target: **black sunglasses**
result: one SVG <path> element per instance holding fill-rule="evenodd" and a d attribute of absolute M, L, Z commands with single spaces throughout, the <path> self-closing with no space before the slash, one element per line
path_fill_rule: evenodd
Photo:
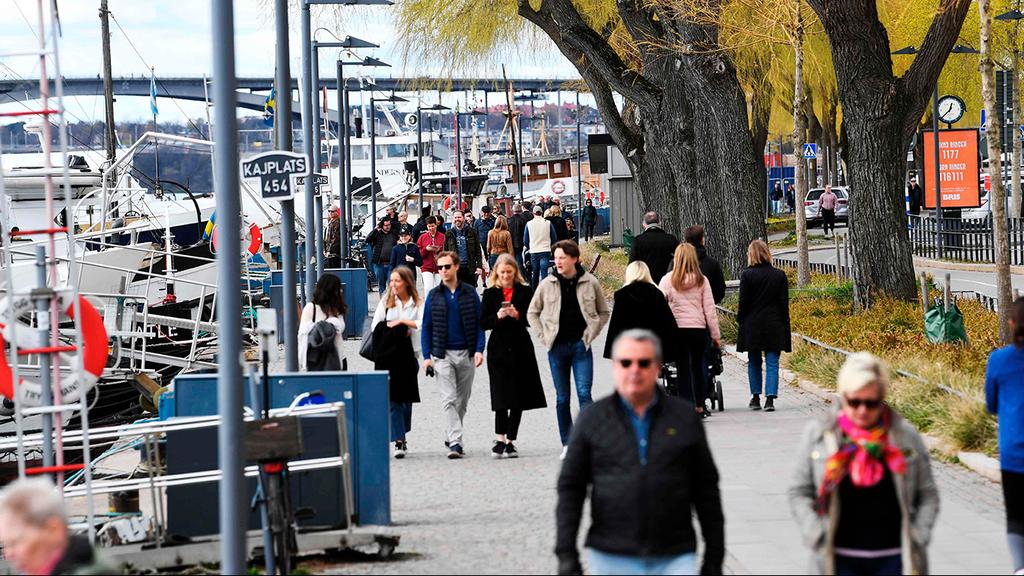
<path fill-rule="evenodd" d="M 871 410 L 879 408 L 882 404 L 882 400 L 874 399 L 870 400 L 855 398 L 845 398 L 847 405 L 854 409 L 858 409 L 862 406 Z"/>
<path fill-rule="evenodd" d="M 653 364 L 654 360 L 650 358 L 643 358 L 641 359 L 636 359 L 635 361 L 640 369 L 647 369 Z M 616 361 L 624 368 L 630 368 L 635 360 L 633 359 L 617 359 Z"/>
<path fill-rule="evenodd" d="M 454 268 L 455 264 L 451 264 L 441 265 L 439 263 L 438 268 L 441 270 L 447 270 L 453 268 Z"/>

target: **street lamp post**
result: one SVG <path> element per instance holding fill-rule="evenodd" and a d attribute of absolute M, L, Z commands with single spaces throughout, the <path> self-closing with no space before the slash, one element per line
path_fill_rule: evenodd
<path fill-rule="evenodd" d="M 1021 178 L 1020 174 L 1021 156 L 1021 141 L 1022 135 L 1018 133 L 1019 116 L 1018 71 L 1019 63 L 1018 36 L 1020 20 L 1024 20 L 1024 14 L 1019 9 L 1019 0 L 1015 4 L 1015 9 L 995 16 L 995 20 L 1012 22 L 1013 26 L 1008 34 L 1012 50 L 1011 78 L 1010 85 L 1011 102 L 1003 104 L 1010 107 L 1012 120 L 1009 131 L 1012 143 L 1012 159 L 1010 163 L 1013 200 L 1012 206 L 1014 209 L 1011 216 L 1015 218 L 1020 218 L 1021 194 Z"/>
<path fill-rule="evenodd" d="M 375 225 L 377 216 L 376 163 L 376 159 L 377 153 L 375 144 L 376 128 L 376 103 L 383 102 L 393 103 L 404 102 L 408 101 L 393 94 L 386 98 L 374 98 L 371 91 L 370 104 L 370 173 L 371 215 L 371 223 Z M 378 281 L 386 281 L 386 279 L 382 280 L 378 278 Z"/>
<path fill-rule="evenodd" d="M 462 210 L 463 183 L 462 172 L 463 168 L 461 158 L 461 150 L 460 123 L 459 119 L 462 117 L 472 117 L 485 115 L 485 113 L 477 110 L 462 112 L 456 111 L 455 118 L 455 140 L 456 154 L 457 198 L 456 210 Z"/>
<path fill-rule="evenodd" d="M 577 90 L 576 97 L 577 143 L 577 179 L 578 201 L 577 209 L 578 213 L 578 218 L 577 229 L 582 223 L 583 199 L 582 170 L 581 166 L 582 150 L 582 136 L 581 129 L 582 123 L 580 109 L 579 93 Z M 559 101 L 559 117 L 561 110 L 561 104 Z"/>
<path fill-rule="evenodd" d="M 422 112 L 427 111 L 438 112 L 450 109 L 438 103 L 427 108 L 417 107 L 417 169 L 418 173 L 417 182 L 419 201 L 420 214 L 422 215 L 422 211 L 424 203 L 424 189 L 423 178 L 424 174 L 422 161 L 423 155 L 422 124 Z"/>

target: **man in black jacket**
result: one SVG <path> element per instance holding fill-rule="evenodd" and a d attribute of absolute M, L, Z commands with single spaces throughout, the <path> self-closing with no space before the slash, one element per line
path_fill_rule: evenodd
<path fill-rule="evenodd" d="M 646 263 L 651 273 L 653 281 L 657 284 L 665 274 L 672 262 L 674 252 L 679 243 L 676 237 L 661 228 L 659 215 L 654 210 L 645 214 L 643 218 L 644 232 L 635 237 L 628 262 L 639 260 Z"/>
<path fill-rule="evenodd" d="M 392 227 L 392 221 L 386 216 L 381 218 L 378 225 L 365 239 L 365 244 L 371 248 L 371 263 L 380 294 L 383 294 L 387 286 L 390 273 L 391 252 L 397 242 Z"/>
<path fill-rule="evenodd" d="M 698 255 L 701 272 L 710 283 L 715 304 L 719 304 L 724 297 L 726 288 L 723 271 L 718 261 L 708 254 L 705 245 L 705 229 L 699 225 L 692 225 L 684 231 L 684 241 L 694 246 Z"/>
<path fill-rule="evenodd" d="M 533 217 L 532 212 L 532 204 L 527 201 L 517 205 L 514 209 L 514 214 L 508 220 L 509 229 L 512 239 L 514 255 L 521 271 L 524 270 L 523 253 L 523 247 L 524 232 L 527 222 Z"/>
<path fill-rule="evenodd" d="M 718 474 L 701 424 L 691 403 L 662 393 L 656 385 L 661 363 L 661 345 L 656 335 L 646 330 L 627 330 L 616 339 L 612 352 L 616 392 L 583 410 L 573 430 L 558 482 L 557 527 L 556 551 L 560 574 L 581 574 L 576 542 L 584 502 L 590 487 L 592 523 L 587 538 L 589 574 L 654 573 L 678 574 L 695 573 L 697 541 L 691 518 L 696 511 L 706 546 L 701 574 L 721 574 L 724 554 L 724 522 L 718 483 Z"/>
<path fill-rule="evenodd" d="M 909 214 L 919 217 L 921 210 L 924 199 L 923 192 L 915 177 L 910 177 L 907 194 L 909 203 Z"/>

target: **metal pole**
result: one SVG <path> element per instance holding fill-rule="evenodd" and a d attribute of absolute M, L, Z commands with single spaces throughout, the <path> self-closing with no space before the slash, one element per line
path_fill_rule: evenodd
<path fill-rule="evenodd" d="M 355 223 L 354 204 L 351 187 L 352 177 L 352 163 L 351 158 L 352 154 L 351 137 L 350 131 L 347 126 L 348 115 L 350 108 L 350 99 L 347 84 L 343 83 L 343 108 L 346 120 L 346 128 L 344 132 L 344 154 L 345 172 L 344 191 L 348 209 L 349 225 L 346 229 L 345 245 L 344 246 L 346 257 L 351 257 L 351 243 L 350 236 L 355 233 L 354 226 Z"/>
<path fill-rule="evenodd" d="M 50 354 L 39 354 L 39 369 L 41 400 L 40 405 L 46 407 L 53 405 L 53 397 L 51 359 Z M 36 318 L 37 322 L 39 347 L 44 348 L 50 345 L 49 341 L 51 320 L 50 313 L 50 298 L 38 298 L 36 302 Z M 55 458 L 53 442 L 53 415 L 45 412 L 42 416 L 43 466 L 54 466 Z M 36 249 L 37 286 L 41 290 L 46 290 L 47 285 L 46 260 L 46 253 L 44 245 L 39 245 Z M 83 396 L 82 403 L 86 402 Z"/>
<path fill-rule="evenodd" d="M 113 83 L 112 78 L 109 19 L 108 0 L 101 0 L 99 13 L 101 21 L 102 47 L 104 84 L 106 151 L 108 161 L 113 162 L 116 158 L 116 139 L 113 100 Z"/>
<path fill-rule="evenodd" d="M 456 210 L 462 210 L 462 169 L 461 154 L 459 116 L 458 108 L 456 108 L 455 117 L 455 125 L 454 129 L 455 133 L 456 163 L 456 180 L 457 184 L 456 203 Z"/>
<path fill-rule="evenodd" d="M 320 92 L 318 48 L 315 41 L 312 41 L 310 73 L 312 92 L 315 96 L 313 103 L 313 154 L 312 163 L 314 167 L 313 172 L 321 172 L 323 161 L 321 151 L 321 123 Z M 324 244 L 324 229 L 323 208 L 324 192 L 322 189 L 315 199 L 315 232 L 316 236 L 314 245 L 316 254 L 315 278 L 319 279 L 326 267 Z"/>
<path fill-rule="evenodd" d="M 577 176 L 578 202 L 577 209 L 579 215 L 577 225 L 582 224 L 583 196 L 581 157 L 582 159 L 581 118 L 579 112 L 579 92 L 576 93 L 577 117 Z M 560 95 L 559 91 L 559 120 L 561 106 Z"/>
<path fill-rule="evenodd" d="M 422 121 L 421 108 L 417 104 L 417 124 L 416 128 L 417 136 L 417 172 L 418 170 L 417 181 L 419 208 L 420 211 L 416 218 L 422 217 L 422 211 L 424 203 L 423 165 L 422 162 L 423 151 L 422 128 Z"/>
<path fill-rule="evenodd" d="M 218 297 L 226 298 L 217 306 L 220 363 L 218 375 L 218 403 L 221 423 L 218 434 L 219 465 L 222 476 L 219 488 L 221 544 L 221 569 L 224 574 L 240 574 L 245 572 L 247 497 L 243 473 L 242 432 L 243 383 L 240 363 L 241 343 L 241 270 L 238 254 L 234 249 L 217 251 Z M 233 0 L 212 1 L 211 33 L 213 45 L 213 91 L 216 104 L 214 132 L 215 192 L 221 229 L 234 237 L 240 230 L 239 158 L 236 107 L 237 103 L 234 38 Z"/>
<path fill-rule="evenodd" d="M 371 226 L 376 226 L 377 210 L 377 199 L 375 182 L 376 180 L 376 157 L 377 153 L 375 145 L 376 119 L 375 100 L 371 95 L 370 100 L 370 115 L 369 119 L 370 123 L 370 165 L 371 169 L 370 180 L 371 208 Z"/>
<path fill-rule="evenodd" d="M 561 91 L 560 89 L 556 91 L 557 104 L 556 115 L 556 129 L 555 127 L 556 142 L 555 153 L 561 153 L 561 138 L 562 116 L 562 106 Z M 577 94 L 577 100 L 578 98 L 578 92 Z"/>
<path fill-rule="evenodd" d="M 281 201 L 281 259 L 282 271 L 283 319 L 285 351 L 285 370 L 291 372 L 297 371 L 297 320 L 298 312 L 296 304 L 296 239 L 294 201 L 289 199 Z M 276 75 L 275 80 L 277 97 L 275 119 L 277 126 L 277 149 L 291 151 L 293 147 L 292 138 L 291 83 L 288 36 L 288 0 L 275 0 L 276 36 Z"/>
<path fill-rule="evenodd" d="M 338 59 L 336 66 L 338 122 L 337 137 L 339 154 L 338 167 L 338 198 L 340 225 L 339 241 L 341 245 L 338 253 L 343 259 L 349 257 L 348 230 L 349 232 L 350 205 L 347 200 L 349 191 L 349 186 L 347 176 L 347 117 L 348 111 L 344 101 L 342 88 L 344 83 L 343 72 L 343 62 Z M 342 262 L 341 267 L 348 267 Z"/>
<path fill-rule="evenodd" d="M 302 128 L 304 151 L 308 161 L 312 161 L 314 144 L 312 134 L 315 121 L 312 107 L 313 93 L 311 71 L 312 53 L 311 34 L 310 7 L 306 0 L 301 1 L 301 53 L 302 73 L 300 77 L 300 84 L 302 115 Z M 313 291 L 317 280 L 315 264 L 315 244 L 317 234 L 314 220 L 318 217 L 315 211 L 315 184 L 313 174 L 319 170 L 319 165 L 315 163 L 304 183 L 305 219 L 304 257 L 305 275 L 305 301 L 311 302 L 313 298 Z"/>
<path fill-rule="evenodd" d="M 938 95 L 938 79 L 933 89 L 933 108 L 932 112 L 934 161 L 935 195 L 935 214 L 938 234 L 937 235 L 938 254 L 940 259 L 944 257 L 944 240 L 941 201 L 940 160 L 940 153 Z"/>

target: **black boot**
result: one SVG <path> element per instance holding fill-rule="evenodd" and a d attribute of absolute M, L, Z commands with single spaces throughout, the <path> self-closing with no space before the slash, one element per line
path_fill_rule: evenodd
<path fill-rule="evenodd" d="M 761 406 L 759 396 L 758 394 L 754 394 L 751 399 L 748 406 L 750 410 L 761 410 Z"/>
<path fill-rule="evenodd" d="M 764 408 L 765 411 L 771 412 L 775 411 L 774 402 L 775 396 L 770 395 L 766 397 Z"/>

